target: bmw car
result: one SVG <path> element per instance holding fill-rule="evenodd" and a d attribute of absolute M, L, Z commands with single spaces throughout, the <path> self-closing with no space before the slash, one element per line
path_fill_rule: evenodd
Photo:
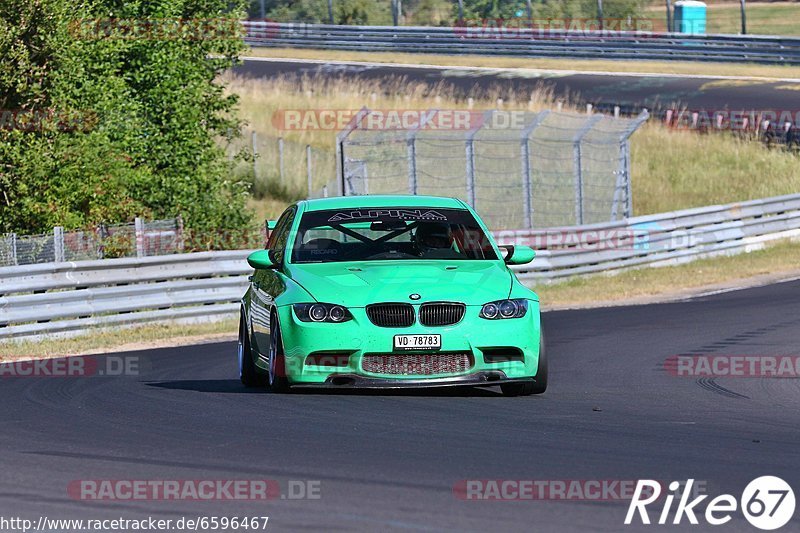
<path fill-rule="evenodd" d="M 547 386 L 547 364 L 537 295 L 518 281 L 509 266 L 530 263 L 536 252 L 527 246 L 498 246 L 476 212 L 459 199 L 422 196 L 373 196 L 329 198 L 300 201 L 285 210 L 270 233 L 266 249 L 253 252 L 247 259 L 254 272 L 241 306 L 238 351 L 240 379 L 247 386 L 267 386 L 277 393 L 303 387 L 346 388 L 380 388 L 466 386 L 499 386 L 506 396 L 544 393 Z"/>

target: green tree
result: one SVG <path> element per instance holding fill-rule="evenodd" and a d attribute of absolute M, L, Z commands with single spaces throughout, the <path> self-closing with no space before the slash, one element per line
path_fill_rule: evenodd
<path fill-rule="evenodd" d="M 243 46 L 238 25 L 222 23 L 221 19 L 239 20 L 243 13 L 243 4 L 224 0 L 132 0 L 122 3 L 111 0 L 5 0 L 0 7 L 0 108 L 29 111 L 56 117 L 24 132 L 13 124 L 0 128 L 0 231 L 37 232 L 48 230 L 54 223 L 72 227 L 102 222 L 120 222 L 141 214 L 154 217 L 171 217 L 181 212 L 188 227 L 196 231 L 241 228 L 249 223 L 250 213 L 244 207 L 246 192 L 244 184 L 231 180 L 231 167 L 216 139 L 239 131 L 235 97 L 226 94 L 216 78 L 232 64 Z M 141 30 L 144 21 L 155 21 L 161 29 L 172 23 L 172 32 L 131 35 L 120 23 L 110 37 L 103 34 L 93 20 L 132 21 Z M 64 116 L 78 117 L 77 127 L 60 125 Z"/>

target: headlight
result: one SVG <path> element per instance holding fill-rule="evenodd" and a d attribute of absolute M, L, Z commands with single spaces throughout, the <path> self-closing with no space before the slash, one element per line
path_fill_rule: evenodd
<path fill-rule="evenodd" d="M 498 319 L 519 318 L 525 316 L 528 306 L 527 300 L 523 299 L 512 299 L 510 300 L 502 300 L 491 302 L 484 304 L 479 315 L 482 318 L 493 320 Z"/>
<path fill-rule="evenodd" d="M 311 304 L 294 304 L 293 308 L 298 319 L 304 322 L 328 322 L 337 323 L 347 321 L 353 318 L 349 311 L 340 305 L 323 303 L 315 303 Z"/>

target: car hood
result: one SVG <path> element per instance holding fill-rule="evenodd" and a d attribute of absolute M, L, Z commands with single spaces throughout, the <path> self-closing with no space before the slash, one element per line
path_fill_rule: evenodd
<path fill-rule="evenodd" d="M 419 303 L 431 301 L 456 301 L 471 305 L 481 305 L 490 301 L 507 298 L 510 292 L 512 280 L 511 274 L 502 263 L 491 261 L 426 261 L 404 260 L 398 261 L 299 264 L 289 265 L 288 274 L 318 301 L 339 304 L 351 307 L 362 307 L 369 304 L 383 302 L 412 302 L 410 295 L 415 293 L 420 295 Z"/>

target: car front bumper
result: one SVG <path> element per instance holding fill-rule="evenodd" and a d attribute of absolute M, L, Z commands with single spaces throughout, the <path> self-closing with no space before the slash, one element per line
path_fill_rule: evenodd
<path fill-rule="evenodd" d="M 540 319 L 538 301 L 530 300 L 526 315 L 518 319 L 488 320 L 477 317 L 481 306 L 468 306 L 465 316 L 457 325 L 438 327 L 426 327 L 419 324 L 406 328 L 389 328 L 373 325 L 363 308 L 349 308 L 354 319 L 341 324 L 300 322 L 290 306 L 278 307 L 286 365 L 287 377 L 292 385 L 339 388 L 385 388 L 484 385 L 534 380 L 538 369 Z M 428 374 L 390 374 L 369 372 L 362 368 L 362 359 L 366 354 L 382 356 L 438 353 L 468 353 L 471 365 L 460 372 Z M 395 334 L 441 334 L 442 347 L 435 351 L 393 351 L 393 339 Z M 515 351 L 517 355 L 510 360 L 497 360 L 497 353 L 504 350 Z M 315 357 L 323 357 L 329 363 L 324 365 L 308 364 Z"/>
<path fill-rule="evenodd" d="M 336 373 L 332 374 L 322 383 L 297 383 L 292 386 L 299 387 L 327 388 L 346 389 L 352 388 L 375 389 L 431 388 L 443 387 L 476 386 L 491 386 L 508 383 L 524 383 L 535 382 L 535 378 L 520 378 L 512 379 L 507 377 L 503 371 L 485 371 L 464 375 L 444 378 L 438 377 L 416 377 L 405 379 L 387 379 L 367 377 L 358 374 Z"/>

